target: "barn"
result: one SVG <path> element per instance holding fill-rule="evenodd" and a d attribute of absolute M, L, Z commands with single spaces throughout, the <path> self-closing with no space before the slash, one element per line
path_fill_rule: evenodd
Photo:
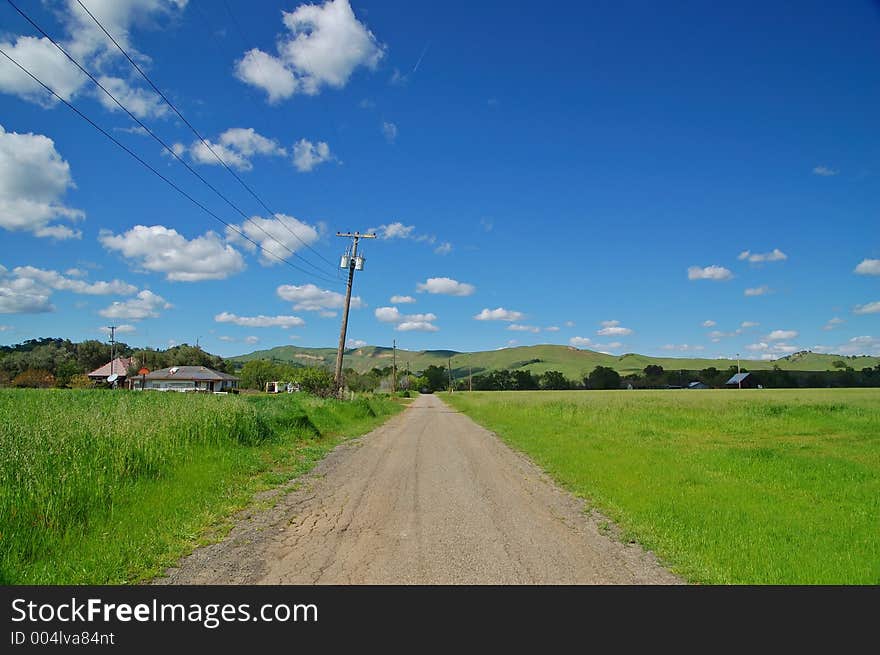
<path fill-rule="evenodd" d="M 738 373 L 732 376 L 726 383 L 726 387 L 747 388 L 756 388 L 756 382 L 754 377 L 748 372 L 743 373 Z"/>
<path fill-rule="evenodd" d="M 117 357 L 110 362 L 90 372 L 86 375 L 94 382 L 99 383 L 104 383 L 108 381 L 108 377 L 112 375 L 118 376 L 110 382 L 116 381 L 120 386 L 124 381 L 126 377 L 128 368 L 134 365 L 134 358 Z"/>
<path fill-rule="evenodd" d="M 202 366 L 175 366 L 154 371 L 145 375 L 143 379 L 146 390 L 214 393 L 223 392 L 230 392 L 237 393 L 240 378 Z"/>

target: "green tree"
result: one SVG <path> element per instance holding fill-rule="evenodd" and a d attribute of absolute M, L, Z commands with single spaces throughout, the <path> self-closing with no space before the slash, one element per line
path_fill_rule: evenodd
<path fill-rule="evenodd" d="M 619 389 L 621 380 L 619 373 L 610 367 L 597 366 L 589 375 L 585 382 L 590 389 Z"/>
<path fill-rule="evenodd" d="M 241 386 L 249 389 L 264 390 L 267 382 L 278 380 L 276 365 L 267 360 L 259 359 L 246 362 L 242 368 L 239 375 L 241 379 Z"/>
<path fill-rule="evenodd" d="M 552 370 L 544 373 L 541 377 L 541 388 L 549 390 L 562 390 L 571 388 L 571 384 L 569 380 L 565 378 L 564 374 L 559 371 Z M 618 376 L 618 387 L 619 385 L 619 374 Z"/>
<path fill-rule="evenodd" d="M 424 370 L 422 374 L 428 381 L 428 389 L 432 392 L 448 388 L 449 380 L 449 376 L 446 368 L 434 365 L 430 365 Z"/>

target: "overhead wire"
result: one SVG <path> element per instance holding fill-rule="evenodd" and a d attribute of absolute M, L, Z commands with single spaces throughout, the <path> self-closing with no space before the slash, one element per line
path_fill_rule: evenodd
<path fill-rule="evenodd" d="M 267 204 L 217 153 L 208 141 L 201 134 L 183 115 L 178 109 L 104 26 L 80 0 L 76 0 L 79 5 L 110 40 L 129 62 L 132 66 L 150 86 L 163 100 L 217 160 L 262 207 L 272 216 L 276 216 L 276 212 L 270 208 Z M 283 222 L 279 220 L 280 224 L 295 238 L 303 245 L 329 265 L 335 268 L 334 264 L 304 240 Z M 240 26 L 235 22 L 236 28 L 241 35 Z M 232 15 L 227 3 L 226 10 Z"/>

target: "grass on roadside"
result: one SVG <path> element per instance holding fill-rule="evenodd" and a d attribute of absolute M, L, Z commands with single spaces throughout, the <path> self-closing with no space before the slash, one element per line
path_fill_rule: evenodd
<path fill-rule="evenodd" d="M 246 397 L 90 391 L 0 390 L 0 584 L 109 584 L 133 582 L 153 577 L 201 542 L 222 537 L 232 513 L 248 504 L 256 491 L 274 487 L 308 470 L 343 439 L 370 431 L 403 406 L 399 402 L 379 396 L 347 402 L 314 398 L 302 394 Z"/>
<path fill-rule="evenodd" d="M 690 581 L 703 583 L 780 584 L 880 584 L 880 393 L 874 390 L 831 390 L 539 392 L 456 393 L 447 400 L 533 459 L 553 477 L 617 522 L 627 538 L 638 540 Z"/>

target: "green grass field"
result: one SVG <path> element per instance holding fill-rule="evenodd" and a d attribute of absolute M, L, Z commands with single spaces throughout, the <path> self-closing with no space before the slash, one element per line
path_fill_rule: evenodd
<path fill-rule="evenodd" d="M 837 390 L 512 392 L 458 393 L 442 397 L 530 457 L 553 477 L 617 523 L 626 539 L 634 539 L 655 552 L 670 568 L 692 582 L 723 584 L 880 584 L 880 389 Z"/>
<path fill-rule="evenodd" d="M 231 514 L 251 501 L 256 491 L 274 487 L 304 472 L 344 438 L 371 430 L 402 407 L 398 402 L 380 397 L 343 402 L 300 395 L 242 397 L 164 393 L 0 389 L 0 584 L 112 584 L 140 581 L 156 575 L 198 544 L 223 536 Z"/>

